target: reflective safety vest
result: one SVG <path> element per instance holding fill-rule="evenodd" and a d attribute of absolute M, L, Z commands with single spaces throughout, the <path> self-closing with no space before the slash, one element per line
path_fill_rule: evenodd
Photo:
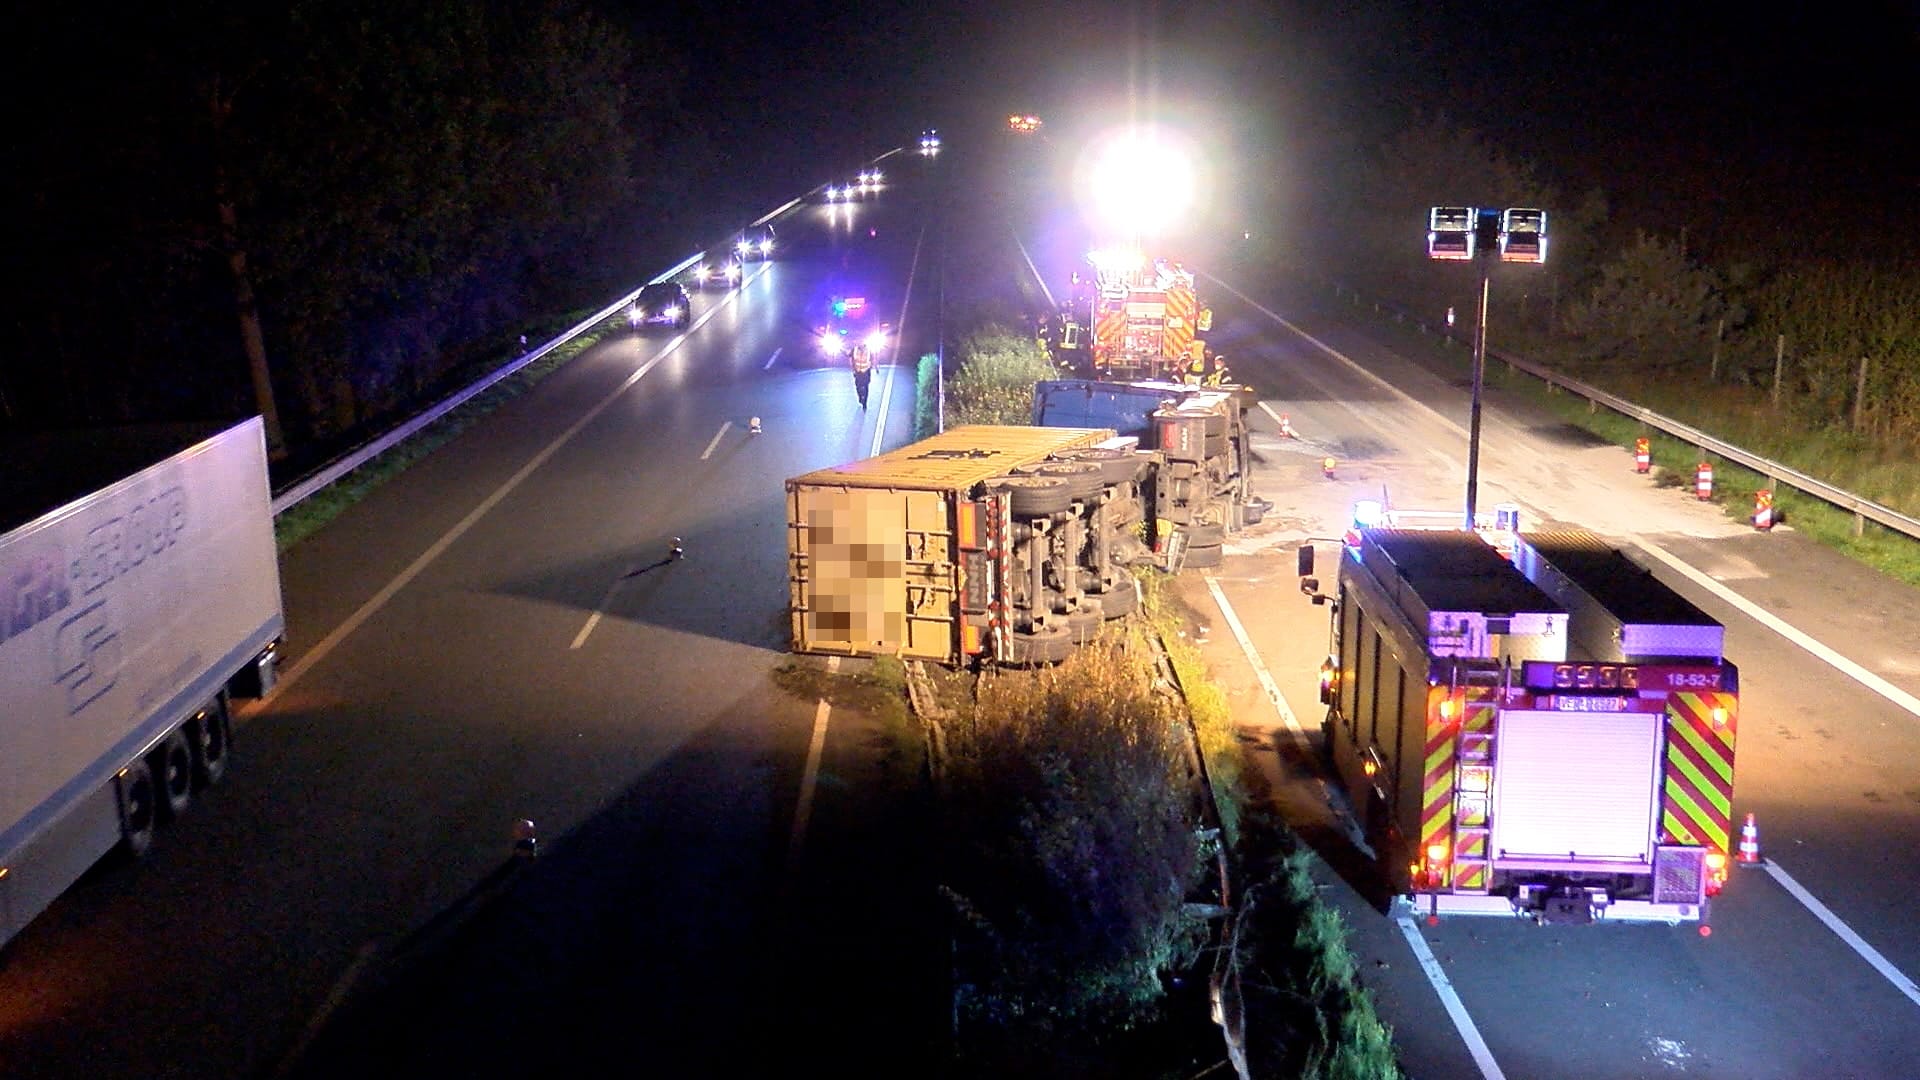
<path fill-rule="evenodd" d="M 852 370 L 857 373 L 869 371 L 871 367 L 871 359 L 870 352 L 867 346 L 863 344 L 857 344 L 851 351 L 851 362 Z"/>

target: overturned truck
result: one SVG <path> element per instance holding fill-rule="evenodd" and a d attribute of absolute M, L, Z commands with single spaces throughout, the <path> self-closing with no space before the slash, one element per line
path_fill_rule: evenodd
<path fill-rule="evenodd" d="M 1011 664 L 1055 663 L 1094 635 L 1105 620 L 1121 618 L 1138 605 L 1133 566 L 1178 570 L 1180 557 L 1200 550 L 1218 554 L 1217 522 L 1172 520 L 1167 501 L 1188 487 L 1195 456 L 1225 436 L 1210 431 L 1219 421 L 1197 411 L 1177 421 L 1191 436 L 1169 436 L 1173 449 L 1141 450 L 1138 438 L 1103 428 L 967 426 L 872 458 L 817 471 L 786 481 L 791 641 L 794 651 L 859 656 L 895 655 L 959 666 L 985 660 Z"/>

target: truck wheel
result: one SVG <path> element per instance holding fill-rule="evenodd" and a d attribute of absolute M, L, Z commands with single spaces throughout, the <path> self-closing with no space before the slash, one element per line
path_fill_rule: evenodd
<path fill-rule="evenodd" d="M 1184 569 L 1207 569 L 1219 567 L 1223 561 L 1222 549 L 1218 544 L 1209 546 L 1189 546 L 1183 564 Z"/>
<path fill-rule="evenodd" d="M 1064 451 L 1057 455 L 1061 461 L 1087 461 L 1096 463 L 1101 467 L 1104 482 L 1109 485 L 1125 484 L 1137 479 L 1145 460 L 1128 451 L 1109 447 L 1090 447 Z"/>
<path fill-rule="evenodd" d="M 230 749 L 228 735 L 228 723 L 223 709 L 216 703 L 202 710 L 192 723 L 192 746 L 194 753 L 194 770 L 196 783 L 202 787 L 210 787 L 222 782 L 228 767 Z"/>
<path fill-rule="evenodd" d="M 1197 523 L 1187 527 L 1189 544 L 1194 547 L 1216 547 L 1223 543 L 1225 536 L 1225 528 L 1217 523 Z"/>
<path fill-rule="evenodd" d="M 1070 510 L 1073 497 L 1066 480 L 1057 477 L 1026 475 L 1001 477 L 993 484 L 1010 494 L 1011 512 L 1016 517 L 1043 517 Z"/>
<path fill-rule="evenodd" d="M 1138 597 L 1133 582 L 1130 578 L 1118 584 L 1114 590 L 1098 595 L 1104 619 L 1118 619 L 1130 614 L 1138 608 Z"/>
<path fill-rule="evenodd" d="M 1090 498 L 1099 494 L 1106 486 L 1103 470 L 1097 463 L 1073 461 L 1045 461 L 1032 466 L 1028 475 L 1058 477 L 1065 482 L 1072 497 L 1078 499 Z"/>
<path fill-rule="evenodd" d="M 1098 635 L 1104 620 L 1104 612 L 1096 597 L 1087 597 L 1083 602 L 1085 606 L 1066 616 L 1066 623 L 1069 634 L 1076 645 L 1086 644 Z"/>
<path fill-rule="evenodd" d="M 1009 638 L 1010 664 L 1022 666 L 1034 666 L 1061 662 L 1068 658 L 1075 646 L 1073 637 L 1066 627 L 1056 625 L 1037 632 L 1013 632 Z"/>
<path fill-rule="evenodd" d="M 169 733 L 149 756 L 150 767 L 157 784 L 157 792 L 167 820 L 176 819 L 186 811 L 192 799 L 194 764 L 192 751 L 182 727 Z"/>
<path fill-rule="evenodd" d="M 122 849 L 130 858 L 140 858 L 151 848 L 158 821 L 156 786 L 153 773 L 145 758 L 130 763 L 115 778 L 117 800 L 119 805 Z"/>

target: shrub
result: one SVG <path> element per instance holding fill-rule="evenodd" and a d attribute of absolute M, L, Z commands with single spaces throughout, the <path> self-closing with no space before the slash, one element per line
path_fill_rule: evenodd
<path fill-rule="evenodd" d="M 1040 344 L 1033 338 L 992 323 L 964 337 L 956 350 L 958 365 L 949 391 L 947 409 L 949 426 L 968 424 L 1025 425 L 1031 422 L 1033 385 L 1057 374 Z"/>

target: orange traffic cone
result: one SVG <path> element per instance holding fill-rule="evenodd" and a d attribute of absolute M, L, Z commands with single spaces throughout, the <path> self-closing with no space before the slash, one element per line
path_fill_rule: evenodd
<path fill-rule="evenodd" d="M 1640 474 L 1646 474 L 1650 472 L 1651 464 L 1650 439 L 1646 437 L 1638 437 L 1635 443 L 1635 462 L 1636 472 Z"/>
<path fill-rule="evenodd" d="M 1750 812 L 1746 816 L 1742 827 L 1739 848 L 1736 860 L 1738 864 L 1744 867 L 1760 866 L 1763 861 L 1761 855 L 1755 814 Z"/>
<path fill-rule="evenodd" d="M 1297 434 L 1291 426 L 1288 414 L 1282 414 L 1280 420 L 1280 430 L 1283 437 L 1290 438 L 1298 438 Z"/>

